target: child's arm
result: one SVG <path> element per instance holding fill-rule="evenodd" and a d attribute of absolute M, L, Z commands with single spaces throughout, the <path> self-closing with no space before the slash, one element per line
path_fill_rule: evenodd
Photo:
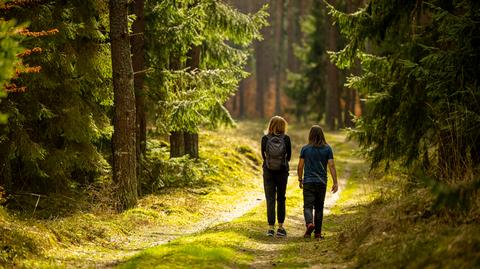
<path fill-rule="evenodd" d="M 303 186 L 303 175 L 304 163 L 304 159 L 300 157 L 297 169 L 298 179 L 299 182 L 299 186 L 302 190 Z"/>
<path fill-rule="evenodd" d="M 329 158 L 328 163 L 329 170 L 333 180 L 333 184 L 332 189 L 331 188 L 332 193 L 336 193 L 338 190 L 338 186 L 336 170 L 334 162 L 334 160 Z"/>

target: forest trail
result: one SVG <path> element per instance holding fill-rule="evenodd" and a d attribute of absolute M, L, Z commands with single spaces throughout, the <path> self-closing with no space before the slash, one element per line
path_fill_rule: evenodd
<path fill-rule="evenodd" d="M 146 249 L 169 243 L 177 238 L 200 233 L 213 226 L 229 222 L 243 215 L 259 205 L 264 199 L 264 193 L 259 191 L 244 192 L 243 201 L 237 201 L 234 206 L 227 207 L 222 211 L 218 211 L 197 222 L 194 222 L 187 226 L 167 227 L 153 227 L 149 226 L 141 227 L 139 230 L 125 238 L 113 238 L 112 240 L 118 240 L 121 247 L 115 248 L 106 247 L 102 248 L 95 244 L 88 246 L 82 245 L 66 249 L 61 252 L 56 254 L 53 258 L 64 261 L 67 267 L 78 268 L 112 268 L 123 261 Z"/>
<path fill-rule="evenodd" d="M 349 262 L 344 262 L 334 250 L 337 235 L 340 231 L 341 224 L 336 223 L 344 217 L 343 207 L 348 207 L 358 201 L 353 193 L 357 191 L 358 187 L 355 183 L 360 178 L 364 178 L 367 171 L 366 165 L 362 159 L 355 156 L 354 151 L 356 147 L 352 142 L 345 142 L 345 133 L 327 133 L 327 140 L 334 149 L 337 168 L 339 175 L 339 184 L 340 190 L 335 195 L 328 191 L 325 206 L 324 231 L 326 238 L 321 241 L 303 238 L 304 229 L 302 192 L 298 187 L 296 169 L 298 159 L 297 155 L 308 130 L 304 128 L 295 128 L 298 130 L 289 133 L 294 142 L 293 157 L 287 192 L 287 217 L 285 224 L 288 234 L 286 238 L 269 237 L 265 235 L 267 226 L 265 222 L 266 212 L 264 200 L 259 204 L 241 216 L 237 215 L 223 223 L 215 224 L 201 232 L 180 237 L 170 242 L 143 251 L 125 263 L 119 265 L 119 268 L 169 268 L 174 267 L 187 268 L 193 266 L 200 268 L 232 267 L 263 268 L 315 267 L 320 263 L 322 268 L 341 268 L 349 266 Z M 311 261 L 308 257 L 322 254 Z"/>

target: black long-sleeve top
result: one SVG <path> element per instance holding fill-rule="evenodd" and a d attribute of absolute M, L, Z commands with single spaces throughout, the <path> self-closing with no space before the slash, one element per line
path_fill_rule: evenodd
<path fill-rule="evenodd" d="M 291 158 L 291 141 L 289 136 L 288 135 L 284 135 L 285 144 L 286 150 L 286 161 L 287 161 L 285 169 L 286 169 L 286 173 L 287 172 L 289 171 L 289 166 L 288 164 Z M 268 138 L 265 134 L 262 138 L 261 143 L 261 152 L 263 160 L 263 168 L 267 169 L 266 166 L 265 159 L 266 161 L 266 146 Z M 285 170 L 279 170 L 281 171 L 285 171 Z"/>

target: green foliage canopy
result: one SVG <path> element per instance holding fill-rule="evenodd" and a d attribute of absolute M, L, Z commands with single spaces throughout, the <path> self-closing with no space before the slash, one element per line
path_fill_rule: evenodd
<path fill-rule="evenodd" d="M 453 182 L 465 179 L 472 179 L 480 162 L 480 87 L 478 83 L 480 60 L 480 2 L 467 0 L 445 1 L 436 0 L 424 1 L 382 1 L 369 1 L 365 7 L 352 14 L 341 13 L 330 6 L 330 12 L 335 18 L 349 42 L 344 49 L 333 54 L 331 58 L 339 67 L 346 68 L 351 66 L 356 59 L 361 60 L 363 72 L 360 76 L 349 77 L 348 86 L 358 89 L 367 96 L 367 110 L 364 116 L 357 120 L 357 126 L 352 135 L 358 139 L 375 166 L 384 161 L 388 164 L 391 160 L 400 160 L 407 166 L 417 165 L 426 171 L 434 171 L 444 181 Z"/>
<path fill-rule="evenodd" d="M 149 88 L 155 120 L 162 133 L 179 130 L 196 132 L 199 125 L 205 125 L 214 127 L 221 123 L 233 124 L 233 120 L 223 105 L 230 95 L 236 91 L 239 81 L 248 75 L 243 70 L 249 52 L 247 47 L 253 40 L 262 38 L 258 30 L 266 24 L 265 18 L 267 14 L 264 9 L 254 14 L 242 14 L 223 2 L 214 0 L 204 0 L 198 1 L 185 0 L 181 1 L 148 1 L 146 10 L 151 10 L 147 16 L 148 24 L 147 34 L 148 54 L 148 60 L 152 70 L 149 74 Z M 201 54 L 199 68 L 194 70 L 186 66 L 189 50 L 196 46 L 200 46 Z"/>

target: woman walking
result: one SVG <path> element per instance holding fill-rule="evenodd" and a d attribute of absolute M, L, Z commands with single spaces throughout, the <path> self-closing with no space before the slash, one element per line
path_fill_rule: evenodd
<path fill-rule="evenodd" d="M 268 236 L 274 236 L 275 217 L 275 200 L 277 203 L 277 212 L 278 228 L 275 236 L 282 237 L 288 235 L 283 225 L 285 218 L 285 196 L 289 171 L 289 167 L 288 163 L 291 157 L 291 144 L 290 137 L 286 135 L 287 123 L 281 116 L 275 116 L 270 119 L 267 134 L 262 137 L 261 145 L 261 149 L 263 161 L 263 171 L 264 187 L 267 206 L 267 218 L 269 227 L 267 233 Z"/>
<path fill-rule="evenodd" d="M 298 172 L 299 187 L 303 188 L 304 204 L 304 215 L 306 227 L 305 238 L 310 238 L 313 231 L 315 230 L 315 238 L 319 239 L 323 238 L 321 234 L 322 228 L 324 203 L 327 183 L 327 172 L 326 170 L 327 164 L 333 179 L 332 194 L 338 190 L 337 178 L 332 149 L 327 143 L 321 126 L 315 125 L 311 127 L 308 140 L 310 142 L 301 149 L 297 173 Z M 315 207 L 315 213 L 312 211 Z"/>

